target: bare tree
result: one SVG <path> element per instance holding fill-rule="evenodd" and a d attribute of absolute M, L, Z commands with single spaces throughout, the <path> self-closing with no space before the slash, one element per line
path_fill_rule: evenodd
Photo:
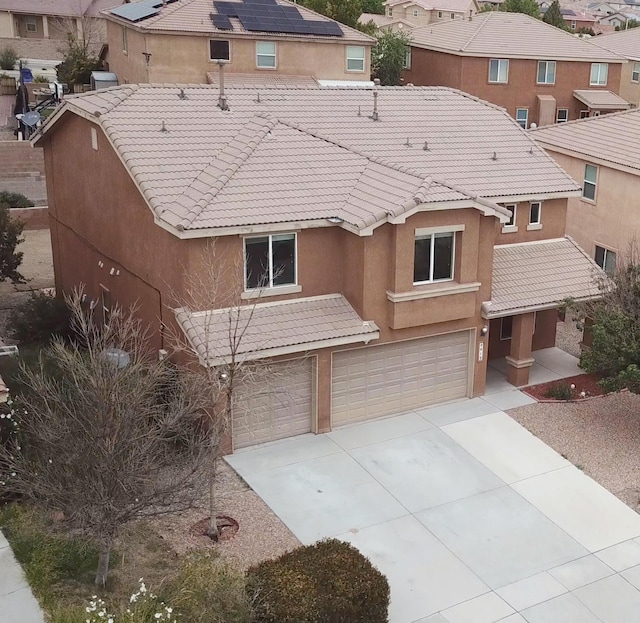
<path fill-rule="evenodd" d="M 149 355 L 146 329 L 135 316 L 136 310 L 113 309 L 105 327 L 83 311 L 80 291 L 69 299 L 77 341 L 69 344 L 56 339 L 34 369 L 23 368 L 22 373 L 28 390 L 18 399 L 19 431 L 0 451 L 0 481 L 8 488 L 48 511 L 62 512 L 68 528 L 88 536 L 99 545 L 99 560 L 95 583 L 103 586 L 107 579 L 112 545 L 121 527 L 133 520 L 191 508 L 202 496 L 206 488 L 209 457 L 217 450 L 218 438 L 202 424 L 211 417 L 208 386 L 202 376 Z"/>

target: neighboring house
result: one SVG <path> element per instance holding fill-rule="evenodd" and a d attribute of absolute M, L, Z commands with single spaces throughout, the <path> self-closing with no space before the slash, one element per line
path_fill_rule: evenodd
<path fill-rule="evenodd" d="M 640 227 L 640 214 L 637 209 L 640 190 L 640 110 L 630 110 L 598 118 L 587 119 L 559 126 L 536 130 L 531 136 L 582 186 L 581 197 L 570 199 L 567 221 L 567 232 L 607 271 L 613 271 L 618 259 L 627 254 L 631 243 L 637 244 Z"/>
<path fill-rule="evenodd" d="M 470 20 L 458 20 L 417 28 L 412 31 L 411 68 L 404 72 L 405 83 L 419 85 L 442 85 L 456 88 L 503 107 L 526 129 L 532 124 L 546 125 L 628 108 L 629 104 L 619 96 L 621 69 L 626 59 L 534 18 L 518 13 L 490 12 L 477 15 Z"/>
<path fill-rule="evenodd" d="M 220 90 L 212 86 L 129 85 L 67 99 L 42 128 L 35 144 L 44 148 L 57 291 L 67 292 L 80 283 L 86 284 L 86 306 L 108 317 L 110 305 L 138 302 L 140 315 L 152 327 L 154 348 L 167 348 L 168 329 L 177 323 L 197 350 L 203 364 L 217 366 L 230 358 L 229 321 L 240 303 L 239 329 L 244 336 L 235 357 L 272 361 L 269 378 L 240 390 L 251 415 L 236 411 L 232 426 L 235 447 L 370 419 L 485 392 L 487 358 L 508 356 L 510 381 L 526 385 L 536 349 L 554 346 L 558 306 L 564 298 L 594 296 L 593 263 L 564 233 L 567 198 L 580 194 L 579 187 L 505 112 L 465 94 L 445 88 L 328 89 L 324 88 L 227 88 L 228 111 L 219 107 Z M 204 273 L 203 252 L 214 239 L 219 282 L 209 309 L 183 309 L 187 281 Z"/>
<path fill-rule="evenodd" d="M 126 4 L 102 13 L 107 19 L 108 60 L 109 69 L 117 74 L 120 83 L 164 82 L 205 83 L 209 73 L 217 72 L 219 61 L 228 64 L 228 72 L 244 74 L 248 73 L 300 75 L 329 80 L 366 81 L 370 79 L 370 52 L 375 40 L 361 32 L 343 25 L 286 0 L 249 0 L 228 2 L 223 0 L 167 0 L 163 2 Z"/>
<path fill-rule="evenodd" d="M 617 32 L 601 36 L 594 40 L 594 43 L 602 48 L 615 53 L 627 59 L 628 63 L 623 66 L 621 76 L 620 89 L 619 94 L 634 107 L 640 106 L 640 28 L 633 28 L 626 30 Z"/>
<path fill-rule="evenodd" d="M 405 20 L 416 26 L 421 26 L 436 22 L 467 18 L 478 13 L 480 8 L 477 0 L 386 0 L 384 4 L 385 8 L 385 14 L 388 18 Z"/>
<path fill-rule="evenodd" d="M 600 22 L 601 24 L 610 26 L 619 30 L 624 30 L 628 22 L 633 21 L 640 22 L 640 12 L 632 11 L 618 11 L 600 18 Z"/>
<path fill-rule="evenodd" d="M 377 30 L 397 32 L 402 30 L 409 31 L 415 25 L 406 19 L 390 17 L 386 15 L 366 13 L 364 13 L 359 16 L 358 22 L 363 25 L 373 23 Z"/>
<path fill-rule="evenodd" d="M 583 10 L 567 8 L 561 8 L 561 13 L 568 27 L 571 32 L 579 32 L 582 28 L 587 30 L 591 29 L 596 32 L 599 20 L 593 13 Z"/>

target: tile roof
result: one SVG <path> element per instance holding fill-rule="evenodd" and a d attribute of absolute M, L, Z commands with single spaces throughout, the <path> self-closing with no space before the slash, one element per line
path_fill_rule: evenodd
<path fill-rule="evenodd" d="M 542 309 L 552 307 L 568 298 L 579 300 L 598 296 L 604 273 L 570 237 L 517 244 L 498 245 L 494 247 L 494 254 L 491 301 L 482 304 L 483 316 L 487 318 L 498 317 L 529 310 Z"/>
<path fill-rule="evenodd" d="M 318 81 L 311 76 L 292 75 L 276 73 L 227 73 L 225 70 L 224 79 L 225 88 L 262 87 L 266 86 L 271 87 L 319 88 Z M 207 73 L 207 82 L 212 85 L 219 85 L 220 72 L 217 70 Z"/>
<path fill-rule="evenodd" d="M 573 90 L 574 97 L 592 109 L 609 110 L 627 110 L 631 105 L 625 100 L 611 91 L 603 90 L 594 90 L 589 89 L 585 90 Z"/>
<path fill-rule="evenodd" d="M 283 33 L 261 33 L 245 30 L 239 20 L 232 18 L 233 31 L 220 29 L 214 26 L 210 16 L 218 12 L 212 0 L 181 0 L 160 7 L 157 14 L 134 24 L 108 12 L 104 12 L 105 17 L 144 31 L 219 34 L 227 38 L 239 36 L 255 38 L 257 37 L 298 39 L 333 42 L 357 42 L 367 44 L 375 43 L 375 39 L 355 29 L 339 23 L 344 37 Z M 279 5 L 295 7 L 305 19 L 331 22 L 335 21 L 288 0 L 276 0 Z"/>
<path fill-rule="evenodd" d="M 496 11 L 474 15 L 472 20 L 467 19 L 451 20 L 427 25 L 412 29 L 412 46 L 442 51 L 462 56 L 496 56 L 502 58 L 524 58 L 581 61 L 624 62 L 621 57 L 607 50 L 597 47 L 587 40 L 578 37 L 524 14 Z"/>
<path fill-rule="evenodd" d="M 631 28 L 629 29 L 603 35 L 594 39 L 593 43 L 602 48 L 632 60 L 640 60 L 640 28 Z"/>
<path fill-rule="evenodd" d="M 83 15 L 98 16 L 101 11 L 122 4 L 124 0 L 2 0 L 0 3 L 0 11 L 8 11 L 36 15 L 67 16 L 76 16 Z"/>
<path fill-rule="evenodd" d="M 232 308 L 193 312 L 182 308 L 175 310 L 176 319 L 204 365 L 219 365 L 229 359 L 232 354 L 230 342 L 235 346 L 237 360 L 245 361 L 326 347 L 337 341 L 342 344 L 365 343 L 379 338 L 379 331 L 375 323 L 363 321 L 343 296 L 339 294 L 294 299 L 281 302 L 260 303 Z M 231 325 L 241 337 L 234 342 L 228 337 Z"/>
<path fill-rule="evenodd" d="M 402 214 L 419 203 L 478 200 L 494 215 L 505 211 L 490 201 L 511 196 L 545 196 L 578 192 L 575 182 L 532 140 L 504 110 L 457 91 L 442 87 L 394 87 L 377 89 L 379 121 L 372 121 L 373 92 L 365 89 L 232 89 L 226 90 L 230 111 L 219 110 L 217 89 L 207 86 L 184 86 L 129 85 L 67 98 L 64 105 L 43 127 L 44 136 L 67 109 L 100 124 L 158 219 L 178 230 L 293 222 L 340 216 L 352 229 L 361 230 Z"/>
<path fill-rule="evenodd" d="M 469 8 L 475 4 L 472 0 L 387 0 L 384 6 L 393 7 L 398 5 L 413 6 L 419 6 L 426 10 L 438 10 L 460 12 L 466 12 Z"/>
<path fill-rule="evenodd" d="M 632 109 L 623 112 L 608 114 L 545 127 L 530 131 L 531 135 L 540 145 L 552 149 L 557 148 L 583 156 L 587 159 L 591 158 L 632 169 L 640 175 L 640 109 Z"/>
<path fill-rule="evenodd" d="M 364 25 L 372 21 L 377 28 L 385 27 L 394 24 L 402 24 L 402 27 L 407 26 L 407 28 L 412 28 L 413 24 L 409 21 L 404 19 L 391 17 L 379 14 L 364 13 L 358 18 L 358 22 Z"/>

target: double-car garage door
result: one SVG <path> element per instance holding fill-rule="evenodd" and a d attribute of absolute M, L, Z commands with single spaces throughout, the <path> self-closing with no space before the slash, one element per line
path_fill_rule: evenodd
<path fill-rule="evenodd" d="M 462 331 L 454 333 L 351 350 L 334 353 L 332 371 L 332 427 L 339 426 L 402 412 L 463 397 L 468 396 L 470 357 L 470 331 Z"/>
<path fill-rule="evenodd" d="M 469 391 L 470 345 L 470 331 L 462 331 L 442 335 L 336 352 L 332 356 L 332 387 L 331 391 L 332 427 L 368 420 L 467 396 Z M 252 379 L 236 392 L 233 420 L 233 439 L 235 449 L 310 432 L 315 408 L 315 357 L 308 357 L 271 365 L 261 377 Z"/>

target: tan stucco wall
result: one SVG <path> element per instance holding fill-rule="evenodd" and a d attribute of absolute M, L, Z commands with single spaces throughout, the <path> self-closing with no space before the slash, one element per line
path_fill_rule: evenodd
<path fill-rule="evenodd" d="M 622 97 L 636 107 L 640 107 L 640 82 L 633 82 L 631 81 L 634 64 L 637 61 L 630 60 L 627 64 L 623 66 L 621 74 L 620 95 Z"/>
<path fill-rule="evenodd" d="M 536 241 L 546 239 L 561 237 L 565 235 L 567 203 L 567 199 L 555 199 L 541 202 L 541 229 L 534 226 L 529 227 L 530 207 L 530 202 L 517 203 L 515 225 L 515 229 L 509 228 L 503 228 L 502 224 L 496 222 L 496 244 L 507 244 Z"/>
<path fill-rule="evenodd" d="M 477 12 L 477 8 L 473 2 L 469 2 L 467 9 L 463 12 L 442 10 L 427 10 L 422 7 L 413 4 L 401 5 L 397 5 L 392 8 L 392 17 L 396 19 L 404 19 L 410 22 L 416 26 L 422 26 L 431 23 L 449 21 L 452 19 L 459 19 L 468 18 L 470 14 L 474 16 Z M 385 14 L 389 15 L 388 7 Z M 417 16 L 414 16 L 414 11 L 417 11 Z M 450 17 L 453 13 L 454 17 Z"/>
<path fill-rule="evenodd" d="M 209 36 L 185 35 L 143 34 L 131 29 L 127 29 L 128 52 L 124 54 L 122 48 L 122 26 L 110 21 L 107 27 L 107 37 L 109 45 L 109 69 L 117 74 L 120 82 L 151 82 L 206 83 L 206 73 L 216 71 L 219 65 L 209 59 Z M 231 43 L 230 50 L 231 59 L 225 71 L 235 73 L 259 73 L 267 75 L 273 72 L 296 75 L 310 75 L 319 79 L 352 80 L 370 80 L 370 46 L 365 46 L 365 70 L 361 72 L 346 71 L 346 58 L 347 44 L 342 42 L 295 41 L 277 40 L 277 69 L 257 69 L 256 64 L 256 39 L 228 38 Z M 148 71 L 142 52 L 151 53 Z M 266 37 L 260 40 L 276 40 Z"/>
<path fill-rule="evenodd" d="M 640 213 L 638 209 L 640 193 L 640 176 L 599 165 L 595 203 L 581 198 L 573 198 L 569 200 L 567 219 L 567 232 L 593 259 L 596 245 L 615 251 L 619 258 L 627 253 L 630 242 L 640 233 Z M 550 155 L 580 184 L 584 178 L 585 164 L 594 162 L 548 150 Z"/>
<path fill-rule="evenodd" d="M 13 22 L 13 15 L 6 11 L 0 11 L 0 37 L 14 37 Z"/>

